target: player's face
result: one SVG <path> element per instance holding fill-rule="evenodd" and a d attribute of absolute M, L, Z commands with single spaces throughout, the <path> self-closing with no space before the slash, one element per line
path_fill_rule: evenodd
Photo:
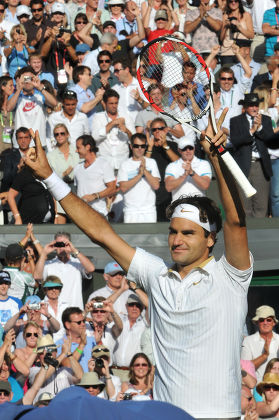
<path fill-rule="evenodd" d="M 229 91 L 232 87 L 234 83 L 234 78 L 232 74 L 230 73 L 224 72 L 220 74 L 220 76 L 219 80 L 221 89 L 222 89 L 225 91 Z"/>
<path fill-rule="evenodd" d="M 158 88 L 154 89 L 153 89 L 150 94 L 151 99 L 152 99 L 157 106 L 160 106 L 162 101 L 162 93 L 160 89 Z"/>
<path fill-rule="evenodd" d="M 209 253 L 209 247 L 213 246 L 214 242 L 210 234 L 208 238 L 205 237 L 203 228 L 197 224 L 189 220 L 182 218 L 173 218 L 170 223 L 169 232 L 168 243 L 172 259 L 179 267 L 183 268 L 183 266 L 196 266 L 207 258 Z"/>
<path fill-rule="evenodd" d="M 196 69 L 194 68 L 185 66 L 183 69 L 183 77 L 185 82 L 192 82 L 194 79 L 196 73 Z"/>
<path fill-rule="evenodd" d="M 70 116 L 73 116 L 75 114 L 77 105 L 77 100 L 75 99 L 64 99 L 63 102 L 63 109 L 66 114 Z"/>
<path fill-rule="evenodd" d="M 132 146 L 131 146 L 133 157 L 133 158 L 138 159 L 142 158 L 144 156 L 146 149 L 146 142 L 143 141 L 137 138 L 136 137 Z"/>
<path fill-rule="evenodd" d="M 271 333 L 275 325 L 275 321 L 274 321 L 273 317 L 268 317 L 266 318 L 260 318 L 258 321 L 259 332 L 263 334 L 267 334 Z"/>
<path fill-rule="evenodd" d="M 28 131 L 27 133 L 20 132 L 17 135 L 17 140 L 19 147 L 21 151 L 25 151 L 28 150 L 31 141 L 31 137 Z"/>
<path fill-rule="evenodd" d="M 256 117 L 258 114 L 259 110 L 259 106 L 257 105 L 251 105 L 246 108 L 246 112 L 249 116 L 254 117 Z"/>

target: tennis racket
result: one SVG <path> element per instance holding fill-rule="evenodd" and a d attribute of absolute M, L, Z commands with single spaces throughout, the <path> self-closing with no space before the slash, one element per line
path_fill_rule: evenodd
<path fill-rule="evenodd" d="M 213 85 L 209 70 L 205 62 L 199 53 L 186 43 L 171 36 L 166 36 L 155 39 L 142 48 L 141 52 L 137 60 L 137 78 L 141 89 L 145 97 L 152 106 L 159 112 L 172 118 L 179 123 L 188 125 L 196 132 L 200 134 L 202 133 L 193 123 L 201 118 L 209 112 L 211 117 L 214 131 L 217 133 L 212 94 L 213 90 Z M 256 191 L 231 155 L 223 146 L 219 146 L 216 150 L 232 174 L 237 183 L 243 191 L 246 197 L 250 197 L 254 195 Z M 160 106 L 156 105 L 148 93 L 148 87 L 155 82 L 161 89 L 163 93 L 163 99 Z M 206 140 L 211 142 L 211 140 L 207 135 Z"/>

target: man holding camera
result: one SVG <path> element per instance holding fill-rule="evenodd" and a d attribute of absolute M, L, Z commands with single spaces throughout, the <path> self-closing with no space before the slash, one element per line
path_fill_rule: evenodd
<path fill-rule="evenodd" d="M 58 232 L 55 236 L 54 240 L 45 246 L 41 255 L 36 265 L 34 273 L 34 278 L 39 281 L 45 280 L 48 275 L 56 275 L 61 279 L 63 286 L 61 293 L 61 299 L 69 302 L 70 306 L 76 306 L 83 309 L 82 286 L 82 277 L 91 280 L 92 278 L 92 274 L 95 270 L 94 264 L 72 244 L 70 234 L 66 232 Z M 56 257 L 47 261 L 48 255 L 53 252 L 56 252 Z"/>

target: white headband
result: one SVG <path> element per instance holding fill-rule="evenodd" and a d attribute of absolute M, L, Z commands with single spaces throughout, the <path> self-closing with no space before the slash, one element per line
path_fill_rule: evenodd
<path fill-rule="evenodd" d="M 200 213 L 198 208 L 192 205 L 188 204 L 179 204 L 175 209 L 173 213 L 171 218 L 183 218 L 192 221 L 200 226 L 209 232 L 216 231 L 216 224 L 210 224 L 209 221 L 205 222 L 201 222 L 200 219 Z"/>

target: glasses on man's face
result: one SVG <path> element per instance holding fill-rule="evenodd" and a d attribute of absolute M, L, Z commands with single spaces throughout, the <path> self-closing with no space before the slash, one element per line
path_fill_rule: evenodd
<path fill-rule="evenodd" d="M 27 332 L 25 336 L 28 338 L 32 337 L 33 336 L 37 338 L 38 338 L 38 333 L 35 333 Z"/>
<path fill-rule="evenodd" d="M 146 145 L 142 145 L 135 144 L 134 143 L 132 147 L 136 149 L 143 148 L 141 149 L 146 149 Z"/>
<path fill-rule="evenodd" d="M 99 385 L 83 385 L 83 388 L 88 389 L 93 388 L 94 389 L 98 389 L 99 387 Z"/>
<path fill-rule="evenodd" d="M 229 0 L 229 3 L 239 3 L 239 0 Z"/>
<path fill-rule="evenodd" d="M 0 285 L 10 285 L 11 283 L 6 281 L 2 281 L 4 280 L 0 281 Z"/>
<path fill-rule="evenodd" d="M 95 349 L 93 353 L 95 354 L 96 353 L 104 352 L 107 353 L 105 352 L 109 353 L 109 349 L 105 348 L 98 348 L 96 349 Z"/>
<path fill-rule="evenodd" d="M 149 365 L 146 363 L 137 363 L 132 366 L 134 367 L 146 367 Z"/>
<path fill-rule="evenodd" d="M 194 147 L 189 145 L 187 146 L 185 146 L 182 150 L 181 148 L 182 151 L 191 150 L 191 151 L 194 150 Z"/>
<path fill-rule="evenodd" d="M 163 126 L 154 128 L 151 129 L 152 133 L 153 133 L 158 130 L 161 131 L 162 131 L 166 128 Z"/>
<path fill-rule="evenodd" d="M 5 390 L 0 390 L 0 395 L 3 396 L 8 397 L 10 394 L 10 392 Z"/>
<path fill-rule="evenodd" d="M 273 320 L 273 318 L 271 317 L 267 317 L 269 318 L 259 318 L 258 322 L 261 323 L 265 322 L 266 320 L 267 323 L 271 323 Z"/>
<path fill-rule="evenodd" d="M 4 7 L 3 9 L 0 9 L 0 13 L 4 13 L 5 11 Z"/>
<path fill-rule="evenodd" d="M 81 323 L 85 324 L 85 319 L 83 319 L 79 321 L 70 321 L 71 323 L 75 323 L 79 325 L 83 324 Z"/>
<path fill-rule="evenodd" d="M 136 306 L 138 309 L 142 309 L 142 307 L 140 303 L 132 302 L 134 303 L 130 303 L 129 302 L 128 307 L 132 307 Z"/>
<path fill-rule="evenodd" d="M 272 384 L 266 384 L 268 385 L 264 385 L 264 387 L 263 387 L 265 391 L 270 391 L 272 389 L 276 391 L 277 391 L 279 390 L 279 386 Z"/>
<path fill-rule="evenodd" d="M 112 274 L 108 274 L 111 276 L 109 277 L 114 277 L 119 275 L 124 276 L 125 274 L 125 272 L 120 271 Z"/>
<path fill-rule="evenodd" d="M 43 11 L 43 7 L 39 7 L 41 8 L 35 8 L 37 9 L 33 8 L 32 7 L 31 12 L 34 13 L 40 12 Z"/>
<path fill-rule="evenodd" d="M 25 18 L 29 19 L 29 15 L 25 14 L 23 14 L 17 17 L 20 19 Z"/>
<path fill-rule="evenodd" d="M 55 134 L 54 132 L 54 137 L 58 137 L 59 135 L 64 136 L 67 134 L 64 132 L 56 132 Z"/>
<path fill-rule="evenodd" d="M 101 59 L 100 58 L 99 63 L 109 63 L 112 61 L 109 59 L 103 60 Z"/>
<path fill-rule="evenodd" d="M 48 287 L 45 289 L 50 290 L 61 290 L 61 287 L 57 286 L 52 286 L 54 287 Z"/>
<path fill-rule="evenodd" d="M 125 70 L 122 68 L 118 69 L 114 69 L 114 73 L 118 73 L 122 70 Z"/>
<path fill-rule="evenodd" d="M 75 24 L 87 24 L 87 21 L 83 20 L 79 21 L 76 21 Z"/>
<path fill-rule="evenodd" d="M 93 309 L 92 312 L 95 313 L 104 313 L 102 314 L 107 313 L 107 311 L 99 309 Z"/>
<path fill-rule="evenodd" d="M 225 81 L 233 81 L 233 77 L 220 77 L 220 80 Z"/>

